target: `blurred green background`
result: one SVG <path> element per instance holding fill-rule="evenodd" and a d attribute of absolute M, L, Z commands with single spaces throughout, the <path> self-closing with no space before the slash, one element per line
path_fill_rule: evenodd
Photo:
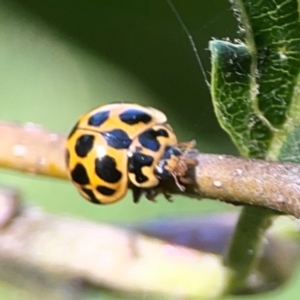
<path fill-rule="evenodd" d="M 27 0 L 0 0 L 0 89 L 1 101 L 0 119 L 17 122 L 31 122 L 41 124 L 46 128 L 58 132 L 67 134 L 80 115 L 98 105 L 117 101 L 134 102 L 158 108 L 165 112 L 180 141 L 196 140 L 198 149 L 203 152 L 237 154 L 236 150 L 227 136 L 220 128 L 214 115 L 209 92 L 187 36 L 165 1 L 151 0 L 105 0 L 95 1 L 45 0 L 41 1 Z M 138 205 L 133 205 L 130 194 L 122 201 L 116 205 L 108 206 L 95 206 L 84 201 L 70 183 L 6 171 L 1 171 L 0 183 L 18 188 L 29 205 L 35 205 L 51 212 L 109 222 L 128 221 L 173 214 L 182 215 L 196 212 L 203 213 L 233 208 L 218 201 L 197 201 L 180 197 L 174 197 L 175 202 L 171 204 L 159 197 L 157 205 L 144 200 Z M 237 37 L 236 30 L 237 26 L 228 2 L 219 0 L 201 1 L 192 0 L 188 1 L 172 0 L 195 40 L 208 77 L 210 69 L 208 43 L 211 38 Z M 276 298 L 288 297 L 295 299 L 296 286 L 282 294 L 276 293 Z"/>
<path fill-rule="evenodd" d="M 67 134 L 80 116 L 95 106 L 116 101 L 134 102 L 158 108 L 165 112 L 180 141 L 197 140 L 197 148 L 204 152 L 225 153 L 235 153 L 234 148 L 226 134 L 221 130 L 214 115 L 209 92 L 187 36 L 165 1 L 123 1 L 119 0 L 95 1 L 2 1 L 0 12 L 1 27 L 0 36 L 0 67 L 2 71 L 0 81 L 0 92 L 2 99 L 1 119 L 19 122 L 34 122 L 54 131 Z M 194 200 L 177 197 L 172 205 L 159 196 L 159 204 L 154 204 L 143 199 L 139 205 L 132 205 L 130 191 L 125 200 L 116 205 L 101 207 L 90 204 L 83 200 L 71 184 L 54 180 L 9 172 L 4 172 L 0 178 L 3 183 L 19 187 L 28 202 L 52 212 L 86 217 L 101 221 L 114 221 L 135 220 L 160 214 L 179 213 L 221 209 L 228 207 L 216 201 L 204 201 L 200 204 Z M 208 41 L 213 37 L 234 36 L 236 26 L 228 2 L 215 0 L 208 7 L 199 1 L 190 1 L 184 4 L 178 1 L 174 3 L 193 35 L 208 76 L 210 68 L 209 60 Z"/>

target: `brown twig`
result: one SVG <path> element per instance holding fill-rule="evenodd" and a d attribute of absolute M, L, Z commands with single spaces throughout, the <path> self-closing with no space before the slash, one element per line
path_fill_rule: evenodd
<path fill-rule="evenodd" d="M 263 206 L 298 217 L 300 217 L 300 164 L 284 163 L 247 159 L 221 155 L 204 154 L 197 151 L 191 151 L 188 155 L 198 161 L 198 165 L 190 169 L 188 176 L 195 178 L 195 184 L 187 185 L 187 189 L 183 192 L 179 191 L 174 182 L 162 183 L 165 190 L 172 193 L 180 193 L 190 197 L 216 199 L 237 204 L 246 204 Z M 1 142 L 0 153 L 0 167 L 42 175 L 66 179 L 67 178 L 64 159 L 64 150 L 65 136 L 49 132 L 38 126 L 30 124 L 22 126 L 11 123 L 1 122 L 0 127 L 0 138 Z"/>
<path fill-rule="evenodd" d="M 0 138 L 1 142 L 0 153 L 0 167 L 41 175 L 49 176 L 59 178 L 67 178 L 64 159 L 64 150 L 65 136 L 59 134 L 44 130 L 41 126 L 29 123 L 24 125 L 19 125 L 14 123 L 4 122 L 0 122 Z"/>
<path fill-rule="evenodd" d="M 236 204 L 245 204 L 262 206 L 295 216 L 300 218 L 300 165 L 293 163 L 284 163 L 250 159 L 239 158 L 230 156 L 206 154 L 196 154 L 198 162 L 195 175 L 197 183 L 193 188 L 188 190 L 188 195 L 192 196 L 223 200 L 227 202 L 232 202 Z"/>
<path fill-rule="evenodd" d="M 200 244 L 196 251 L 146 236 L 139 232 L 139 225 L 126 229 L 115 226 L 47 214 L 36 208 L 17 209 L 11 222 L 6 222 L 0 229 L 0 283 L 5 282 L 33 293 L 39 299 L 83 299 L 94 287 L 99 291 L 104 288 L 123 293 L 139 296 L 143 295 L 165 297 L 171 299 L 198 299 L 217 298 L 226 293 L 232 270 L 223 265 L 221 254 L 225 249 L 236 222 L 236 215 L 216 215 L 208 218 L 206 226 L 227 229 L 222 232 L 223 240 L 215 238 L 214 243 L 220 248 L 220 252 L 209 251 L 209 243 L 207 244 L 207 234 L 201 234 L 200 227 L 196 238 Z M 271 233 L 265 240 L 259 263 L 252 273 L 252 279 L 243 286 L 239 293 L 256 293 L 273 288 L 284 283 L 292 275 L 299 253 L 299 246 L 296 241 L 281 238 Z M 17 207 L 9 194 L 7 203 L 2 202 L 6 211 L 14 211 Z M 183 233 L 184 226 L 175 227 L 173 231 Z M 0 197 L 7 195 L 9 191 L 0 189 Z"/>
<path fill-rule="evenodd" d="M 140 295 L 144 294 L 169 297 L 173 299 L 188 299 L 213 298 L 222 294 L 225 289 L 228 276 L 226 268 L 222 264 L 222 260 L 220 256 L 214 254 L 197 251 L 174 245 L 141 235 L 133 231 L 110 225 L 50 215 L 34 208 L 26 208 L 0 231 L 0 282 L 4 280 L 19 286 L 27 282 L 26 288 L 44 290 L 45 294 L 54 289 L 65 286 L 66 290 L 71 285 L 77 282 L 77 287 L 74 292 L 84 293 L 84 289 L 90 286 L 106 288 L 116 291 Z M 81 297 L 71 297 L 71 299 L 82 299 L 86 297 Z M 32 284 L 37 281 L 38 288 Z"/>

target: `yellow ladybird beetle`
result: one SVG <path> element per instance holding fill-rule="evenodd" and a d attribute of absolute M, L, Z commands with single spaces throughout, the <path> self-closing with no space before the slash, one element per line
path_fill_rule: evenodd
<path fill-rule="evenodd" d="M 176 147 L 177 139 L 172 129 L 167 123 L 166 115 L 152 107 L 144 107 L 137 104 L 121 103 L 114 103 L 98 107 L 82 116 L 73 128 L 66 141 L 66 163 L 69 177 L 83 197 L 96 204 L 107 204 L 116 202 L 124 197 L 129 187 L 133 190 L 134 203 L 138 201 L 144 189 L 150 189 L 158 185 L 160 180 L 172 175 L 172 170 L 168 170 L 168 162 L 171 158 L 177 162 L 182 152 Z M 172 166 L 173 170 L 177 166 Z"/>

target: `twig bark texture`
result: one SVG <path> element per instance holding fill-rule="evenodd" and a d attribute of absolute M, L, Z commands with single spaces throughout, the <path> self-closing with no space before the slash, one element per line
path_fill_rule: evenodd
<path fill-rule="evenodd" d="M 216 199 L 237 204 L 257 205 L 274 209 L 300 218 L 300 165 L 292 163 L 282 163 L 240 158 L 222 155 L 204 154 L 194 150 L 190 155 L 198 161 L 198 165 L 190 172 L 195 178 L 196 184 L 188 186 L 183 194 L 191 197 Z M 0 156 L 0 167 L 47 176 L 65 179 L 67 178 L 64 160 L 64 148 L 65 136 L 47 131 L 38 126 L 28 125 L 24 126 L 1 122 L 0 127 L 0 137 L 1 141 Z M 169 188 L 171 192 L 177 191 L 175 184 Z"/>

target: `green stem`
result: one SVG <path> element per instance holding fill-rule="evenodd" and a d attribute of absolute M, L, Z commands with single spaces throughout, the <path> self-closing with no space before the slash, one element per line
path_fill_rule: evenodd
<path fill-rule="evenodd" d="M 232 271 L 232 276 L 228 287 L 231 293 L 243 286 L 255 264 L 257 260 L 265 232 L 270 226 L 272 221 L 272 217 L 276 215 L 274 211 L 267 209 L 254 206 L 245 206 L 242 210 L 226 256 L 225 255 L 224 261 L 225 265 Z"/>

